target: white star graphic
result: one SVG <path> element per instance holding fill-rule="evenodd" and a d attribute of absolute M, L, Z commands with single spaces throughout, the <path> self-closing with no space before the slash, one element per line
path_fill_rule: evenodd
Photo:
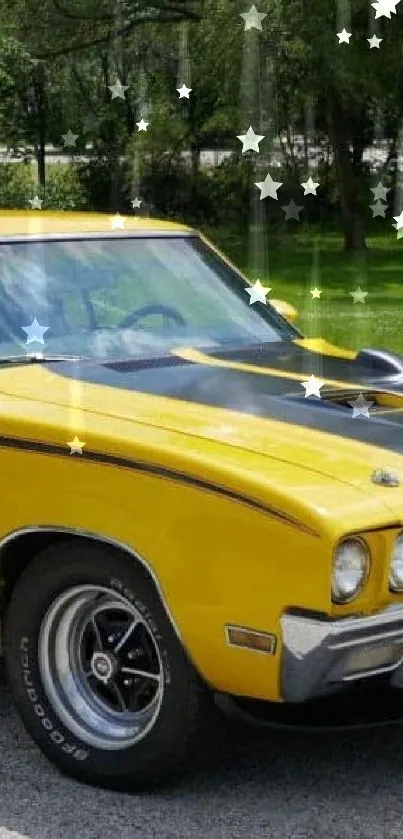
<path fill-rule="evenodd" d="M 244 19 L 245 23 L 245 31 L 255 28 L 262 31 L 262 23 L 263 19 L 268 15 L 266 14 L 262 14 L 258 12 L 256 6 L 252 5 L 248 13 L 241 13 L 240 16 Z"/>
<path fill-rule="evenodd" d="M 260 151 L 259 147 L 259 143 L 263 140 L 265 135 L 256 135 L 251 125 L 245 135 L 237 135 L 237 138 L 243 143 L 242 154 L 249 150 L 252 150 L 259 153 Z"/>
<path fill-rule="evenodd" d="M 31 209 L 42 209 L 42 207 L 43 199 L 40 199 L 36 194 L 34 198 L 35 199 L 29 199 L 29 203 L 31 204 Z"/>
<path fill-rule="evenodd" d="M 361 415 L 369 419 L 369 410 L 372 405 L 374 405 L 374 401 L 366 400 L 361 392 L 360 393 L 358 397 L 354 400 L 347 402 L 353 409 L 353 419 Z"/>
<path fill-rule="evenodd" d="M 299 206 L 295 204 L 293 198 L 289 203 L 289 204 L 281 208 L 285 213 L 285 221 L 294 219 L 299 221 L 299 215 L 303 208 L 303 206 Z"/>
<path fill-rule="evenodd" d="M 271 290 L 271 288 L 263 287 L 258 279 L 251 288 L 246 288 L 247 293 L 250 295 L 250 301 L 249 306 L 256 302 L 267 304 L 266 296 Z"/>
<path fill-rule="evenodd" d="M 73 441 L 67 443 L 68 446 L 70 446 L 71 450 L 70 454 L 76 454 L 74 453 L 82 454 L 82 448 L 87 444 L 84 442 L 79 440 L 78 436 L 76 434 Z"/>
<path fill-rule="evenodd" d="M 192 90 L 191 88 L 188 88 L 184 83 L 181 87 L 176 89 L 179 94 L 179 98 L 190 98 L 189 95 Z"/>
<path fill-rule="evenodd" d="M 277 190 L 284 184 L 274 181 L 269 172 L 264 181 L 256 183 L 255 184 L 261 191 L 260 201 L 268 197 L 271 197 L 278 201 Z"/>
<path fill-rule="evenodd" d="M 320 299 L 320 294 L 321 296 L 322 291 L 317 288 L 310 290 L 310 292 L 312 295 L 312 299 Z"/>
<path fill-rule="evenodd" d="M 302 183 L 301 185 L 304 189 L 304 194 L 305 196 L 309 194 L 315 195 L 316 197 L 316 192 L 317 188 L 321 185 L 318 183 L 314 183 L 312 179 L 312 177 L 309 177 L 306 183 Z"/>
<path fill-rule="evenodd" d="M 44 333 L 50 328 L 46 326 L 41 326 L 35 317 L 30 325 L 25 327 L 21 327 L 27 335 L 26 345 L 34 342 L 45 343 L 43 337 Z"/>
<path fill-rule="evenodd" d="M 403 209 L 399 216 L 395 217 L 393 217 L 394 219 L 397 223 L 396 225 L 392 225 L 394 226 L 396 230 L 401 230 L 399 229 L 403 228 Z"/>
<path fill-rule="evenodd" d="M 112 100 L 116 98 L 120 98 L 125 99 L 125 92 L 128 88 L 128 86 L 122 85 L 119 79 L 117 79 L 114 85 L 108 86 L 108 88 L 112 94 Z"/>
<path fill-rule="evenodd" d="M 378 216 L 385 218 L 386 210 L 387 208 L 385 204 L 383 204 L 379 199 L 377 202 L 371 205 L 370 206 L 373 213 L 373 218 L 377 217 Z"/>
<path fill-rule="evenodd" d="M 137 197 L 135 197 L 131 202 L 133 209 L 141 208 L 140 207 L 142 203 L 142 200 Z"/>
<path fill-rule="evenodd" d="M 319 380 L 312 374 L 309 379 L 301 384 L 305 389 L 305 398 L 311 396 L 315 396 L 321 399 L 320 389 L 324 386 L 324 382 Z"/>
<path fill-rule="evenodd" d="M 390 188 L 385 188 L 380 180 L 376 188 L 370 188 L 373 193 L 374 196 L 374 200 L 379 200 L 386 201 L 387 199 L 387 194 L 390 190 Z"/>
<path fill-rule="evenodd" d="M 63 140 L 63 144 L 67 147 L 76 146 L 76 141 L 79 135 L 74 135 L 70 128 L 67 133 L 62 135 L 61 136 Z"/>
<path fill-rule="evenodd" d="M 379 38 L 374 34 L 371 39 L 367 39 L 371 49 L 376 48 L 380 49 L 380 43 L 384 40 L 380 38 Z"/>
<path fill-rule="evenodd" d="M 147 131 L 147 128 L 149 124 L 149 122 L 145 122 L 143 118 L 140 121 L 135 124 L 138 126 L 139 131 Z"/>
<path fill-rule="evenodd" d="M 348 33 L 345 28 L 339 33 L 337 33 L 337 37 L 339 38 L 339 44 L 345 43 L 349 44 L 349 39 L 351 38 L 352 34 L 353 33 Z"/>
<path fill-rule="evenodd" d="M 350 295 L 354 298 L 353 301 L 354 304 L 358 302 L 365 303 L 365 299 L 367 295 L 368 297 L 368 292 L 364 292 L 359 286 L 355 292 L 349 292 Z"/>
<path fill-rule="evenodd" d="M 117 212 L 115 216 L 114 217 L 110 217 L 111 227 L 113 229 L 124 229 L 125 227 L 125 219 Z"/>
<path fill-rule="evenodd" d="M 371 4 L 376 11 L 375 20 L 383 16 L 391 18 L 391 13 L 396 14 L 396 7 L 400 0 L 376 0 L 376 2 Z"/>

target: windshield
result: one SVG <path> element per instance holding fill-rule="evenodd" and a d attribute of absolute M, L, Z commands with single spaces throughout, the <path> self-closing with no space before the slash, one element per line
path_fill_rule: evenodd
<path fill-rule="evenodd" d="M 300 334 L 270 307 L 259 302 L 249 305 L 250 297 L 245 290 L 246 282 L 197 236 L 97 238 L 59 241 L 51 240 L 0 244 L 0 358 L 18 352 L 68 353 L 92 358 L 133 357 L 155 354 L 168 354 L 180 346 L 217 349 L 290 340 Z"/>

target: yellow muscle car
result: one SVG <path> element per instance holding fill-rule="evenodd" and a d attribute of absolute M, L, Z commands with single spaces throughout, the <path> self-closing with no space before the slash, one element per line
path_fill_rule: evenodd
<path fill-rule="evenodd" d="M 2 484 L 0 523 L 0 565 L 3 649 L 13 697 L 26 727 L 40 748 L 61 770 L 90 783 L 117 788 L 151 787 L 184 765 L 189 748 L 208 723 L 217 698 L 265 703 L 265 708 L 302 707 L 329 695 L 341 698 L 359 682 L 367 686 L 367 698 L 383 679 L 396 696 L 403 684 L 403 356 L 369 349 L 354 353 L 303 336 L 292 322 L 296 312 L 279 301 L 273 306 L 260 284 L 253 285 L 196 231 L 166 222 L 130 217 L 117 230 L 106 214 L 0 212 L 0 464 Z"/>

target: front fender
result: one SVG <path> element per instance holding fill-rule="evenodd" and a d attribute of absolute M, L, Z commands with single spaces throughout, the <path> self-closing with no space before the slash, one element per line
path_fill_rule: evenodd
<path fill-rule="evenodd" d="M 9 477 L 0 520 L 0 542 L 15 532 L 30 528 L 61 529 L 117 544 L 142 561 L 153 577 L 186 649 L 202 676 L 216 690 L 274 700 L 279 700 L 280 617 L 284 609 L 295 603 L 319 611 L 329 607 L 330 549 L 324 539 L 233 499 L 196 486 L 182 485 L 179 481 L 88 461 L 32 452 L 2 450 L 2 465 Z M 225 630 L 226 624 L 234 624 L 276 634 L 278 641 L 276 652 L 271 655 L 228 646 Z"/>

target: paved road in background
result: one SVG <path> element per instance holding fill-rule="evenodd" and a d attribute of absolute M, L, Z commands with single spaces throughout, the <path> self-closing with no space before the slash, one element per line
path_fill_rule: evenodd
<path fill-rule="evenodd" d="M 225 724 L 219 734 L 209 768 L 204 768 L 175 788 L 156 795 L 131 796 L 93 789 L 61 777 L 38 752 L 16 719 L 6 687 L 0 682 L 0 839 L 138 839 L 196 839 L 292 839 L 362 839 L 401 838 L 403 823 L 403 729 L 396 728 L 340 735 L 260 731 L 254 728 L 247 731 L 237 723 Z"/>
<path fill-rule="evenodd" d="M 78 149 L 71 148 L 70 153 L 65 150 L 47 146 L 46 151 L 46 164 L 68 164 L 72 162 L 87 162 L 92 158 L 87 154 L 83 153 Z M 386 161 L 388 153 L 387 143 L 383 143 L 382 147 L 378 148 L 373 146 L 365 149 L 363 155 L 363 160 L 369 163 L 372 171 L 376 171 Z M 203 149 L 200 156 L 201 169 L 219 165 L 226 159 L 231 158 L 231 151 L 216 149 Z M 281 167 L 284 162 L 278 140 L 269 155 L 260 154 L 260 163 L 264 165 Z M 10 154 L 4 146 L 0 146 L 0 163 L 10 162 L 17 163 L 22 161 L 22 156 L 16 157 Z M 301 164 L 304 160 L 304 142 L 303 137 L 295 138 L 294 154 Z M 319 160 L 324 156 L 325 152 L 323 148 L 316 146 L 310 148 L 310 162 L 318 164 Z M 183 159 L 190 160 L 190 152 L 182 152 Z M 36 161 L 32 151 L 30 155 L 32 165 L 36 167 Z M 329 160 L 333 159 L 332 153 L 330 153 Z M 120 161 L 124 162 L 124 157 L 120 157 Z"/>

